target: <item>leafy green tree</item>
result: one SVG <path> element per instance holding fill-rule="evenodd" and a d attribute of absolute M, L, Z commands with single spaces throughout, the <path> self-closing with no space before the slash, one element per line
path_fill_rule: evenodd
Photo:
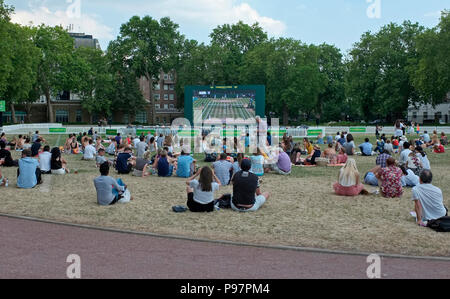
<path fill-rule="evenodd" d="M 161 71 L 168 72 L 173 71 L 174 67 L 177 66 L 184 38 L 178 31 L 178 25 L 173 22 L 168 18 L 162 18 L 159 22 L 149 16 L 142 17 L 134 16 L 125 24 L 121 25 L 120 36 L 110 45 L 116 53 L 115 62 L 120 62 L 124 68 L 128 68 L 135 73 L 135 79 L 139 79 L 144 76 L 149 82 L 151 113 L 152 111 L 152 123 L 155 123 L 155 119 L 156 115 L 154 101 L 152 92 L 157 78 L 159 78 Z M 123 56 L 117 57 L 120 52 Z"/>
<path fill-rule="evenodd" d="M 38 83 L 42 94 L 45 95 L 47 102 L 48 121 L 52 123 L 54 120 L 53 108 L 51 100 L 51 96 L 65 90 L 75 90 L 78 82 L 75 71 L 74 73 L 69 66 L 73 66 L 74 40 L 62 27 L 52 27 L 41 25 L 36 28 L 33 39 L 36 47 L 40 49 L 42 54 L 40 58 L 38 69 Z"/>
<path fill-rule="evenodd" d="M 378 118 L 385 118 L 392 120 L 404 117 L 410 103 L 417 103 L 420 99 L 416 90 L 413 86 L 408 70 L 411 62 L 417 57 L 416 42 L 419 35 L 423 32 L 424 28 L 416 24 L 407 21 L 400 25 L 391 23 L 383 27 L 375 34 L 368 32 L 363 35 L 361 39 L 350 52 L 351 58 L 349 62 L 346 81 L 347 85 L 348 96 L 358 102 L 366 120 Z"/>
<path fill-rule="evenodd" d="M 13 55 L 11 60 L 12 70 L 7 82 L 7 86 L 5 94 L 5 98 L 11 109 L 13 123 L 16 123 L 15 112 L 15 104 L 24 104 L 30 100 L 29 95 L 36 83 L 37 79 L 37 68 L 40 57 L 40 51 L 34 44 L 31 39 L 33 35 L 33 29 L 28 27 L 23 27 L 16 24 L 10 24 L 9 29 L 9 34 L 14 37 L 11 41 L 10 47 L 13 51 Z"/>
<path fill-rule="evenodd" d="M 12 71 L 12 62 L 13 50 L 11 46 L 13 38 L 10 34 L 10 25 L 11 27 L 10 18 L 10 14 L 14 11 L 14 7 L 6 5 L 3 0 L 0 0 L 0 96 L 2 96 L 6 89 L 7 83 L 9 76 Z"/>
<path fill-rule="evenodd" d="M 439 104 L 445 101 L 450 90 L 450 10 L 442 11 L 441 21 L 438 26 L 432 29 L 426 30 L 423 34 L 418 37 L 417 46 L 418 57 L 412 61 L 409 71 L 414 86 L 420 93 L 422 103 L 430 103 L 434 105 Z"/>

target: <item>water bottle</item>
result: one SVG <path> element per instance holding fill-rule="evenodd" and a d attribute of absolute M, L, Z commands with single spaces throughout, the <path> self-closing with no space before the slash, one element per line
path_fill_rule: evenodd
<path fill-rule="evenodd" d="M 9 183 L 8 179 L 6 179 L 5 186 L 6 187 L 8 187 Z"/>

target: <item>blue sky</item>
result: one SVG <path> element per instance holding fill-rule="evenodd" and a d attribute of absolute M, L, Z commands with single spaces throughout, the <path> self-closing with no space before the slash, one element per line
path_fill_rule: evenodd
<path fill-rule="evenodd" d="M 134 15 L 149 15 L 158 19 L 165 16 L 169 16 L 180 25 L 180 31 L 188 38 L 208 43 L 211 30 L 217 26 L 226 23 L 234 23 L 240 20 L 250 24 L 258 21 L 271 37 L 290 37 L 314 44 L 326 43 L 333 44 L 345 52 L 351 48 L 353 43 L 359 40 L 360 36 L 367 31 L 376 31 L 382 26 L 391 22 L 400 23 L 407 19 L 427 27 L 432 27 L 439 23 L 439 12 L 445 9 L 450 9 L 450 1 L 444 0 L 303 0 L 127 0 L 6 0 L 7 4 L 15 6 L 17 11 L 12 20 L 18 23 L 27 24 L 31 21 L 35 24 L 62 25 L 74 24 L 75 30 L 93 35 L 101 41 L 102 49 L 106 49 L 109 42 L 119 34 L 120 25 Z M 376 8 L 380 8 L 378 16 Z"/>

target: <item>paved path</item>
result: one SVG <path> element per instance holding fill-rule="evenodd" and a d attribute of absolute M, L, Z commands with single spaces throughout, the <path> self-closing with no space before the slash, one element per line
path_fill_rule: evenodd
<path fill-rule="evenodd" d="M 0 217 L 0 278 L 48 278 L 65 279 L 68 265 L 66 259 L 71 254 L 78 254 L 81 259 L 81 278 L 138 278 L 159 279 L 163 278 L 176 279 L 290 279 L 313 278 L 367 278 L 366 274 L 367 268 L 366 257 L 360 256 L 328 254 L 228 245 L 162 238 L 112 232 L 66 226 L 4 217 Z M 389 258 L 383 258 L 381 270 L 384 278 L 450 278 L 450 262 L 441 261 Z"/>

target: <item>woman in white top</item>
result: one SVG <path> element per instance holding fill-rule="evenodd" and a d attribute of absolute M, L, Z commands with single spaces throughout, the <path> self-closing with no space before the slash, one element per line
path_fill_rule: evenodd
<path fill-rule="evenodd" d="M 348 159 L 346 164 L 340 171 L 338 179 L 338 182 L 333 185 L 336 194 L 343 196 L 356 196 L 360 194 L 365 195 L 369 193 L 364 189 L 364 185 L 360 181 L 360 175 L 356 165 L 356 161 L 353 159 Z"/>
<path fill-rule="evenodd" d="M 192 177 L 187 180 L 186 184 L 188 185 L 187 189 L 188 199 L 187 206 L 191 212 L 214 212 L 214 192 L 219 190 L 221 185 L 219 180 L 213 171 L 210 167 L 206 166 L 201 169 Z M 197 176 L 199 179 L 197 180 Z"/>

